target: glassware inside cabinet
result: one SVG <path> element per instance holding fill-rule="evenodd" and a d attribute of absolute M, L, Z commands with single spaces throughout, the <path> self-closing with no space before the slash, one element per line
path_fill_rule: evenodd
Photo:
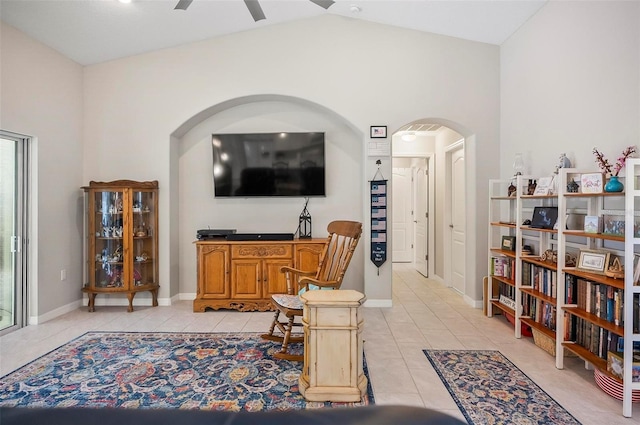
<path fill-rule="evenodd" d="M 123 273 L 124 264 L 123 251 L 123 200 L 124 192 L 98 191 L 95 195 L 96 214 L 95 231 L 95 258 L 96 262 L 95 273 L 95 286 L 103 288 L 122 288 L 125 284 Z"/>
<path fill-rule="evenodd" d="M 134 259 L 133 282 L 136 287 L 141 286 L 154 284 L 158 282 L 157 274 L 157 268 L 155 264 L 157 257 L 157 245 L 155 239 L 155 233 L 156 229 L 154 227 L 157 222 L 156 217 L 154 192 L 134 191 L 133 196 L 132 215 L 133 213 L 133 245 Z"/>

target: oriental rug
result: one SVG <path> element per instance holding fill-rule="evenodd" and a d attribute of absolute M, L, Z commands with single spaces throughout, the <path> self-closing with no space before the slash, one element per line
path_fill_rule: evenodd
<path fill-rule="evenodd" d="M 279 348 L 277 343 L 263 340 L 258 334 L 246 333 L 224 334 L 212 333 L 104 332 L 88 332 L 5 376 L 0 379 L 0 406 L 66 407 L 169 408 L 245 411 L 300 409 L 347 406 L 360 406 L 374 403 L 370 382 L 367 393 L 359 403 L 329 403 L 307 402 L 298 391 L 298 380 L 303 363 L 277 359 L 272 356 Z"/>
<path fill-rule="evenodd" d="M 575 418 L 503 355 L 497 350 L 422 350 L 425 354 L 468 422 L 475 425 L 486 424 L 550 424 L 577 425 L 581 424 Z"/>

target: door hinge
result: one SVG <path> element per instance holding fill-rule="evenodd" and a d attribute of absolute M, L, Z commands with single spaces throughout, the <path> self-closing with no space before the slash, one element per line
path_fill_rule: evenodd
<path fill-rule="evenodd" d="M 415 248 L 414 247 L 413 243 L 412 245 L 411 243 L 411 249 Z"/>
<path fill-rule="evenodd" d="M 20 252 L 20 237 L 18 236 L 12 236 L 11 239 L 11 253 Z"/>
<path fill-rule="evenodd" d="M 425 214 L 425 218 L 428 218 L 429 216 L 427 211 Z"/>
<path fill-rule="evenodd" d="M 427 262 L 428 258 L 428 255 L 425 255 L 425 259 Z"/>

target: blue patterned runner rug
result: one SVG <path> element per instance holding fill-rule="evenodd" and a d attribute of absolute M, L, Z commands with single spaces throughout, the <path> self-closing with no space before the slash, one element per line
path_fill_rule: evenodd
<path fill-rule="evenodd" d="M 422 350 L 425 354 L 468 422 L 475 425 L 494 424 L 546 424 L 581 425 L 576 419 L 519 369 L 498 351 L 490 350 L 483 351 L 467 350 Z"/>
<path fill-rule="evenodd" d="M 360 406 L 374 403 L 373 394 L 369 383 L 368 394 L 358 403 L 328 403 L 307 402 L 298 391 L 298 380 L 303 363 L 277 359 L 271 355 L 279 349 L 278 343 L 263 340 L 258 334 L 241 333 L 229 334 L 202 333 L 114 332 L 88 332 L 0 379 L 0 406 L 64 407 L 170 408 L 255 411 L 277 409 L 301 409 L 346 406 Z"/>

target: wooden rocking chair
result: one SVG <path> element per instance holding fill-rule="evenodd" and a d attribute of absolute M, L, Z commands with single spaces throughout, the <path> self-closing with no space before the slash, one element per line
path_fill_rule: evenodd
<path fill-rule="evenodd" d="M 303 324 L 295 321 L 296 317 L 303 315 L 303 304 L 299 294 L 309 290 L 320 289 L 339 289 L 345 273 L 362 232 L 362 223 L 352 221 L 333 221 L 327 226 L 329 236 L 321 254 L 318 269 L 314 271 L 304 271 L 286 266 L 281 267 L 280 271 L 286 275 L 287 288 L 288 294 L 273 294 L 270 299 L 276 311 L 268 333 L 261 336 L 265 339 L 282 342 L 282 349 L 273 356 L 277 358 L 298 361 L 303 361 L 303 355 L 296 355 L 288 352 L 289 344 L 295 342 L 303 342 L 303 336 L 292 336 L 292 328 Z M 280 321 L 280 314 L 286 316 L 286 321 Z M 281 334 L 274 334 L 277 328 Z"/>

